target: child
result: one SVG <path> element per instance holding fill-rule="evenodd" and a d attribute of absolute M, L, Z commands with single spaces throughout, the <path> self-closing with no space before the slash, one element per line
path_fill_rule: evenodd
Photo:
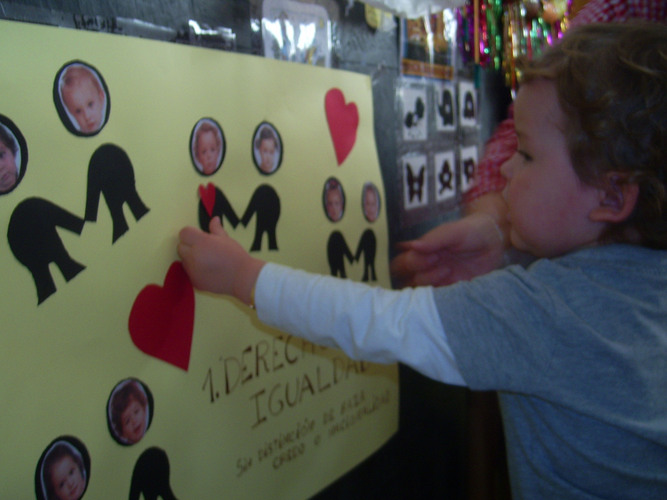
<path fill-rule="evenodd" d="M 3 125 L 0 125 L 0 193 L 5 193 L 11 190 L 16 184 L 19 174 L 19 167 L 16 161 L 16 156 L 18 152 L 18 145 L 13 137 Z"/>
<path fill-rule="evenodd" d="M 75 120 L 79 131 L 85 134 L 92 134 L 100 130 L 104 123 L 106 112 L 106 95 L 99 81 L 89 68 L 79 64 L 75 64 L 68 67 L 64 72 L 61 79 L 60 89 L 62 101 L 71 117 Z"/>
<path fill-rule="evenodd" d="M 363 189 L 363 212 L 365 217 L 368 222 L 375 222 L 379 215 L 379 194 L 376 187 L 371 183 L 365 183 Z"/>
<path fill-rule="evenodd" d="M 137 381 L 129 379 L 116 388 L 110 399 L 109 405 L 110 419 L 112 426 L 113 433 L 119 440 L 123 444 L 134 444 L 140 441 L 143 437 L 149 425 L 149 416 L 148 399 L 146 394 Z"/>
<path fill-rule="evenodd" d="M 257 159 L 259 169 L 265 174 L 271 174 L 276 168 L 276 156 L 279 151 L 279 145 L 277 137 L 271 128 L 267 124 L 260 129 L 259 134 L 255 141 L 255 155 Z"/>
<path fill-rule="evenodd" d="M 336 179 L 330 179 L 325 183 L 324 202 L 327 217 L 333 222 L 337 222 L 343 217 L 345 201 L 342 187 Z"/>
<path fill-rule="evenodd" d="M 513 245 L 540 258 L 526 270 L 516 265 L 455 286 L 387 291 L 329 277 L 316 276 L 255 259 L 227 236 L 217 220 L 211 224 L 211 235 L 189 227 L 181 230 L 178 251 L 195 287 L 232 296 L 256 307 L 261 321 L 320 344 L 341 347 L 349 356 L 377 362 L 402 362 L 437 380 L 481 390 L 498 390 L 505 428 L 511 484 L 515 498 L 667 498 L 667 198 L 665 145 L 667 141 L 667 26 L 626 23 L 622 25 L 591 25 L 572 30 L 540 60 L 526 65 L 515 105 L 515 123 L 519 140 L 518 152 L 503 166 Z"/>
<path fill-rule="evenodd" d="M 49 500 L 77 500 L 81 498 L 86 488 L 86 476 L 85 469 L 82 457 L 74 447 L 65 441 L 59 441 L 48 452 L 44 460 L 42 471 L 42 483 L 46 491 L 45 499 Z"/>
<path fill-rule="evenodd" d="M 203 121 L 197 129 L 193 146 L 195 159 L 197 160 L 199 170 L 206 175 L 210 175 L 216 172 L 222 160 L 222 142 L 219 131 L 214 125 L 207 121 Z"/>

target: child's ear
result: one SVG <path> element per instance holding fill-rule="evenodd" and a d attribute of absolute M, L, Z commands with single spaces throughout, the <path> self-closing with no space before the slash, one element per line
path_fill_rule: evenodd
<path fill-rule="evenodd" d="M 632 213 L 636 205 L 639 194 L 639 185 L 631 181 L 629 173 L 611 172 L 604 177 L 603 184 L 599 189 L 599 205 L 590 212 L 589 217 L 592 221 L 599 222 L 619 223 L 627 219 Z"/>

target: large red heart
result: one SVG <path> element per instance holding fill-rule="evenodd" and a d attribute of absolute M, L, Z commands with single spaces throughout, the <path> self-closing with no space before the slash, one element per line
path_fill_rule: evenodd
<path fill-rule="evenodd" d="M 215 191 L 215 186 L 211 183 L 209 183 L 205 186 L 201 184 L 198 189 L 200 198 L 210 218 L 212 216 L 215 203 L 216 192 Z"/>
<path fill-rule="evenodd" d="M 194 290 L 181 263 L 177 261 L 172 263 L 165 278 L 163 288 L 155 284 L 148 285 L 142 289 L 135 299 L 129 318 L 129 330 L 133 343 L 143 352 L 187 371 L 189 366 L 194 320 Z"/>
<path fill-rule="evenodd" d="M 333 88 L 328 91 L 325 97 L 325 108 L 329 129 L 332 139 L 337 159 L 338 165 L 341 165 L 351 151 L 355 143 L 359 121 L 359 116 L 356 104 L 353 102 L 346 104 L 343 92 L 337 88 Z"/>

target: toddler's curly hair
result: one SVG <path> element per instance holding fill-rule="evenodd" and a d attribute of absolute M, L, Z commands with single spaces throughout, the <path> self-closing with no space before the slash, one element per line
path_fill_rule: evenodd
<path fill-rule="evenodd" d="M 521 79 L 523 83 L 542 78 L 552 80 L 556 85 L 559 101 L 568 121 L 565 132 L 574 169 L 581 180 L 590 185 L 603 185 L 609 172 L 622 172 L 629 182 L 639 185 L 639 197 L 632 215 L 624 222 L 611 226 L 603 236 L 604 241 L 624 242 L 633 240 L 627 235 L 634 234 L 641 245 L 667 250 L 667 25 L 634 21 L 626 23 L 589 24 L 572 29 L 538 60 L 521 62 Z"/>

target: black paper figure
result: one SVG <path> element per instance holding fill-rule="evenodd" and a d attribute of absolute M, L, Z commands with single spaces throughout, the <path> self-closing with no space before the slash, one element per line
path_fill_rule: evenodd
<path fill-rule="evenodd" d="M 375 269 L 376 239 L 373 231 L 371 229 L 367 229 L 362 235 L 359 242 L 355 256 L 355 260 L 358 262 L 363 254 L 364 262 L 364 273 L 362 279 L 362 281 L 366 282 L 370 280 L 377 281 Z"/>
<path fill-rule="evenodd" d="M 466 92 L 464 98 L 464 109 L 463 114 L 465 118 L 473 119 L 475 117 L 475 113 L 473 96 L 471 92 Z"/>
<path fill-rule="evenodd" d="M 122 208 L 126 202 L 133 216 L 137 221 L 149 211 L 141 199 L 136 189 L 133 166 L 127 154 L 118 146 L 111 144 L 104 144 L 94 152 L 89 163 L 87 197 L 85 215 L 85 220 L 93 222 L 97 221 L 97 216 L 100 194 L 103 194 L 113 222 L 113 244 L 129 229 Z"/>
<path fill-rule="evenodd" d="M 442 165 L 438 177 L 440 186 L 439 190 L 439 194 L 441 194 L 446 190 L 452 190 L 454 189 L 452 185 L 453 175 L 451 167 L 449 161 L 445 160 Z"/>
<path fill-rule="evenodd" d="M 47 200 L 35 197 L 26 199 L 18 204 L 11 215 L 8 227 L 7 236 L 10 248 L 17 260 L 31 272 L 36 286 L 39 305 L 57 290 L 49 269 L 49 263 L 55 263 L 64 277 L 68 282 L 86 267 L 72 259 L 65 248 L 55 227 L 60 227 L 80 235 L 84 225 L 84 220 Z"/>
<path fill-rule="evenodd" d="M 408 188 L 409 196 L 409 201 L 411 202 L 415 196 L 420 202 L 422 199 L 422 194 L 424 182 L 425 168 L 424 166 L 420 167 L 419 172 L 415 177 L 412 167 L 409 163 L 406 165 L 407 171 Z"/>
<path fill-rule="evenodd" d="M 441 117 L 443 125 L 453 125 L 454 121 L 454 115 L 452 94 L 449 90 L 445 89 L 442 94 L 442 104 L 438 106 L 438 110 Z"/>
<path fill-rule="evenodd" d="M 209 215 L 204 204 L 200 199 L 198 212 L 200 228 L 208 233 L 210 220 L 215 216 L 219 216 L 222 225 L 224 226 L 224 218 L 226 218 L 232 226 L 235 229 L 239 223 L 239 218 L 225 195 L 219 188 L 215 187 L 215 199 L 211 215 Z"/>
<path fill-rule="evenodd" d="M 251 247 L 250 251 L 257 251 L 261 250 L 262 235 L 266 232 L 268 239 L 268 248 L 271 250 L 277 250 L 276 228 L 280 214 L 280 200 L 276 191 L 269 185 L 263 184 L 256 189 L 242 218 L 241 222 L 245 228 L 254 214 L 257 214 L 255 237 Z"/>
<path fill-rule="evenodd" d="M 170 485 L 170 467 L 168 458 L 166 452 L 160 448 L 150 447 L 140 455 L 135 465 L 132 476 L 129 500 L 139 500 L 141 494 L 145 500 L 157 500 L 158 496 L 164 500 L 176 500 Z"/>
<path fill-rule="evenodd" d="M 463 161 L 463 172 L 465 177 L 466 183 L 471 183 L 474 177 L 475 167 L 475 162 L 472 158 L 468 158 Z"/>
<path fill-rule="evenodd" d="M 327 245 L 327 253 L 331 274 L 333 276 L 339 276 L 342 278 L 346 278 L 344 258 L 347 258 L 350 263 L 354 262 L 354 257 L 346 242 L 342 233 L 338 231 L 333 231 L 330 236 Z"/>
<path fill-rule="evenodd" d="M 424 115 L 425 108 L 423 100 L 418 97 L 415 103 L 415 108 L 414 112 L 408 112 L 405 118 L 404 122 L 406 127 L 410 128 L 417 125 Z"/>

